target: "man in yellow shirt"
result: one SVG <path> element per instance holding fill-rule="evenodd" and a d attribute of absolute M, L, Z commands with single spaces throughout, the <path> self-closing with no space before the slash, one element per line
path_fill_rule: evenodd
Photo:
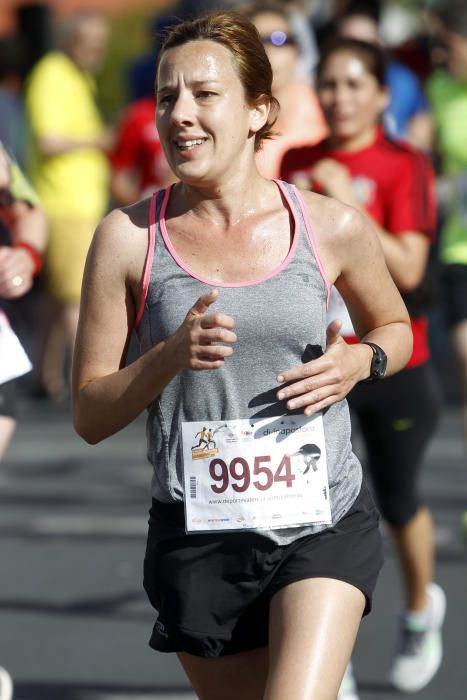
<path fill-rule="evenodd" d="M 105 128 L 95 103 L 95 87 L 92 75 L 98 68 L 105 54 L 108 38 L 108 27 L 105 19 L 95 13 L 83 12 L 72 16 L 63 24 L 59 38 L 59 50 L 49 53 L 36 64 L 29 77 L 26 90 L 26 107 L 33 140 L 30 173 L 33 185 L 44 207 L 50 221 L 49 240 L 45 260 L 45 280 L 54 305 L 50 330 L 46 342 L 42 374 L 45 388 L 52 396 L 60 396 L 66 389 L 64 364 L 73 347 L 77 324 L 81 283 L 85 260 L 95 226 L 105 212 L 108 198 L 108 161 L 105 153 L 111 144 L 111 135 Z"/>

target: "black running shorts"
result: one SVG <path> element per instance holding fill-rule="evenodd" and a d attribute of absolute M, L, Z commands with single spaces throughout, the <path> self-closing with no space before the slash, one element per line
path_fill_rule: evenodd
<path fill-rule="evenodd" d="M 415 367 L 405 369 L 374 384 L 357 384 L 347 398 L 351 412 L 352 419 L 357 418 L 365 444 L 366 452 L 365 464 L 371 477 L 379 510 L 391 526 L 398 528 L 405 526 L 415 515 L 423 502 L 420 492 L 420 472 L 428 445 L 437 426 L 442 404 L 441 394 L 436 375 L 429 362 Z"/>
<path fill-rule="evenodd" d="M 151 603 L 159 614 L 150 640 L 150 647 L 162 652 L 184 652 L 203 657 L 216 657 L 267 646 L 269 603 L 274 594 L 291 583 L 308 578 L 323 577 L 341 580 L 351 584 L 363 592 L 366 598 L 365 615 L 370 611 L 373 591 L 383 561 L 381 539 L 378 528 L 379 515 L 367 488 L 364 484 L 360 493 L 350 510 L 336 525 L 316 534 L 303 537 L 288 545 L 280 546 L 261 534 L 252 532 L 180 534 L 184 513 L 183 504 L 164 504 L 154 500 L 150 512 L 149 529 L 144 569 L 144 586 Z"/>

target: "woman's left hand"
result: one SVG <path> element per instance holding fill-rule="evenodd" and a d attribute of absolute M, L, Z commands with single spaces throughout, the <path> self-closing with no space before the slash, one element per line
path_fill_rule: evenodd
<path fill-rule="evenodd" d="M 346 203 L 351 204 L 354 199 L 352 184 L 352 179 L 349 170 L 342 164 L 330 158 L 324 158 L 316 163 L 311 170 L 311 174 L 312 180 L 318 182 L 324 193 Z"/>
<path fill-rule="evenodd" d="M 288 386 L 282 387 L 277 394 L 278 400 L 284 400 L 288 410 L 304 409 L 304 414 L 308 416 L 318 412 L 344 398 L 357 382 L 369 375 L 372 353 L 371 347 L 364 345 L 348 345 L 340 334 L 341 322 L 334 319 L 327 328 L 327 344 L 325 353 L 319 358 L 295 367 L 280 374 L 277 379 L 283 384 L 291 382 Z"/>

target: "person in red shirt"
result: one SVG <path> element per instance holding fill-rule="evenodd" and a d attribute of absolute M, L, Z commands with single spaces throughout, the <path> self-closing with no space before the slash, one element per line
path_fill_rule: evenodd
<path fill-rule="evenodd" d="M 406 602 L 400 641 L 391 671 L 392 683 L 402 691 L 415 691 L 425 686 L 435 674 L 441 662 L 441 629 L 445 608 L 445 597 L 441 588 L 433 582 L 434 556 L 434 532 L 430 511 L 421 502 L 418 486 L 418 476 L 424 452 L 437 423 L 440 403 L 438 389 L 429 361 L 426 309 L 423 302 L 423 282 L 435 224 L 434 177 L 428 158 L 408 145 L 389 140 L 380 126 L 380 119 L 389 99 L 385 81 L 385 56 L 377 46 L 352 39 L 337 38 L 324 48 L 318 68 L 317 79 L 318 97 L 329 127 L 329 138 L 314 146 L 290 150 L 281 163 L 281 178 L 340 200 L 368 214 L 372 220 L 390 272 L 409 308 L 414 338 L 413 355 L 404 371 L 373 386 L 358 385 L 349 396 L 349 406 L 358 419 L 366 446 L 367 460 L 382 513 L 390 526 L 400 559 Z M 339 318 L 342 323 L 341 332 L 349 343 L 357 342 L 350 317 L 340 295 L 338 280 L 330 296 L 328 320 Z"/>
<path fill-rule="evenodd" d="M 131 204 L 152 191 L 173 181 L 173 177 L 164 155 L 155 124 L 155 111 L 156 105 L 154 97 L 145 97 L 136 101 L 129 106 L 124 114 L 118 129 L 116 145 L 111 155 L 112 172 L 111 181 L 111 190 L 113 199 L 116 205 L 125 206 Z"/>

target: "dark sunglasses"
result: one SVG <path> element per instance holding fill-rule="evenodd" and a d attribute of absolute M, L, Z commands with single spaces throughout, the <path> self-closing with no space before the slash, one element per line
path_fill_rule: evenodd
<path fill-rule="evenodd" d="M 275 31 L 270 34 L 259 37 L 264 46 L 270 45 L 278 47 L 287 46 L 295 46 L 296 42 L 294 38 L 285 32 L 281 31 Z"/>

